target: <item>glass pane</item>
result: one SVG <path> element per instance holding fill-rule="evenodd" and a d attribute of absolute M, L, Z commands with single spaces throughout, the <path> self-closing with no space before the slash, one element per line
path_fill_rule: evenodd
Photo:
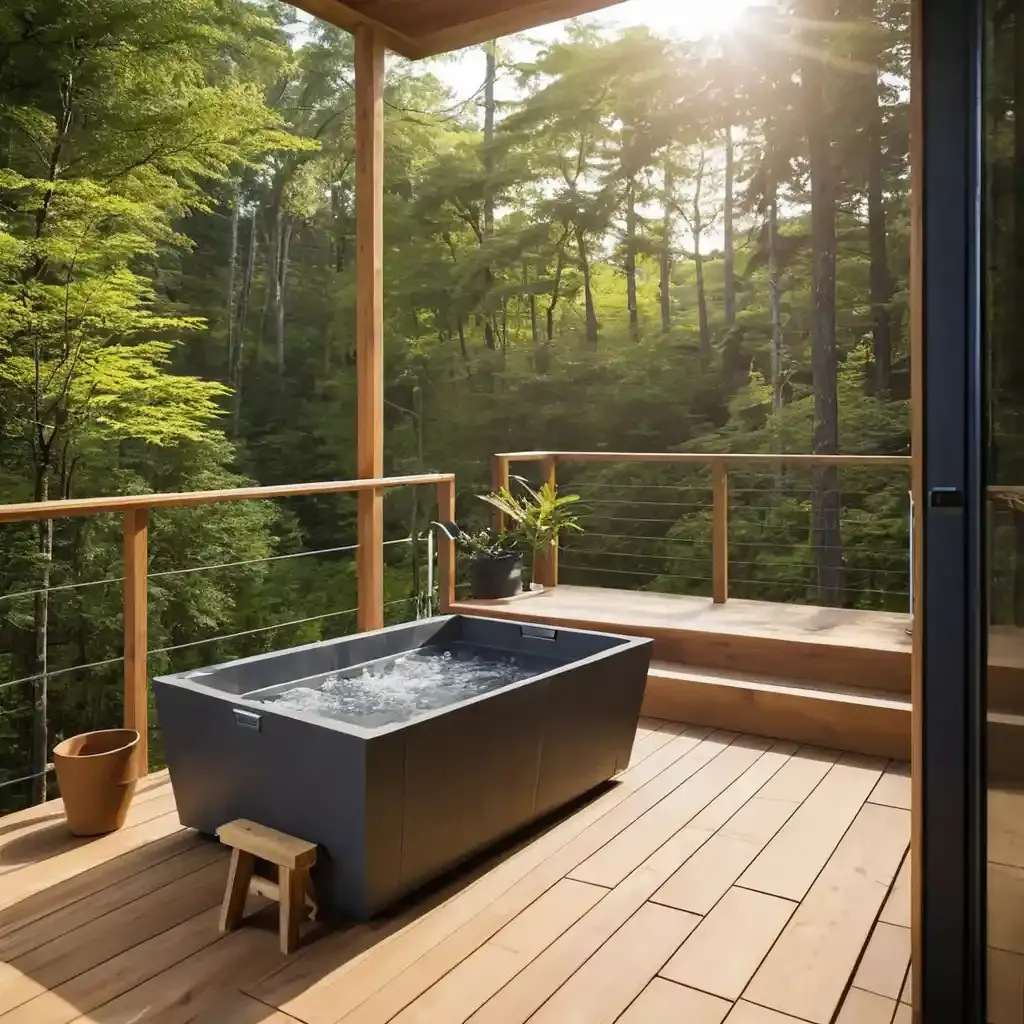
<path fill-rule="evenodd" d="M 989 605 L 988 726 L 988 889 L 989 1023 L 1018 1024 L 1024 1019 L 1024 342 L 1024 108 L 1024 9 L 1018 0 L 987 0 L 985 55 L 985 187 L 984 204 L 986 316 L 985 354 L 989 388 L 988 486 L 989 492 L 987 532 Z"/>

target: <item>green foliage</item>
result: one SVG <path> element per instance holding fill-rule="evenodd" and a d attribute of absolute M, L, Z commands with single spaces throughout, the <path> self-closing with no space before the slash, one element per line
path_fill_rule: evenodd
<path fill-rule="evenodd" d="M 837 200 L 835 380 L 841 451 L 899 453 L 908 446 L 908 196 L 905 11 L 882 0 L 822 29 L 802 5 L 750 15 L 746 31 L 718 40 L 681 41 L 648 29 L 615 32 L 576 22 L 549 43 L 500 47 L 493 130 L 485 128 L 488 89 L 463 102 L 447 88 L 451 65 L 390 63 L 385 86 L 385 471 L 451 470 L 467 496 L 483 488 L 491 454 L 515 449 L 766 453 L 809 451 L 816 425 L 808 109 L 829 126 Z M 0 8 L 0 488 L 6 501 L 352 477 L 356 473 L 353 40 L 269 0 L 16 0 Z M 155 514 L 150 525 L 150 669 L 186 668 L 353 630 L 355 503 L 346 496 L 293 502 L 227 504 Z M 46 638 L 49 740 L 120 717 L 122 524 L 106 516 L 0 530 L 0 782 L 27 774 L 39 716 L 39 640 Z M 460 499 L 463 550 L 492 553 L 559 542 L 563 582 L 709 594 L 711 493 L 706 473 L 677 466 L 564 463 L 560 494 L 535 484 L 490 498 L 516 526 L 513 538 L 488 532 L 483 504 Z M 822 480 L 768 469 L 731 478 L 732 593 L 782 602 L 819 599 L 815 504 Z M 841 477 L 843 602 L 858 607 L 902 607 L 906 588 L 906 485 L 898 475 L 864 470 Z M 432 608 L 424 537 L 434 498 L 411 489 L 386 499 L 386 620 L 399 621 Z M 723 251 L 725 129 L 732 128 L 736 179 L 733 252 Z M 800 76 L 813 59 L 825 59 L 833 80 L 826 107 L 808 107 Z M 869 244 L 878 193 L 886 220 L 884 253 Z M 726 255 L 732 256 L 736 322 L 725 318 Z M 0 788 L 0 808 L 32 798 L 32 787 Z M 890 369 L 880 376 L 881 323 L 889 323 Z M 35 592 L 50 586 L 46 624 Z M 888 291 L 871 292 L 883 268 Z"/>
<path fill-rule="evenodd" d="M 520 497 L 512 494 L 508 488 L 501 488 L 498 492 L 479 496 L 483 501 L 499 511 L 514 523 L 514 527 L 534 554 L 548 550 L 556 545 L 562 532 L 582 532 L 578 519 L 570 507 L 579 501 L 579 494 L 558 495 L 556 487 L 546 482 L 535 492 L 524 479 L 517 478 L 517 482 L 526 496 Z"/>

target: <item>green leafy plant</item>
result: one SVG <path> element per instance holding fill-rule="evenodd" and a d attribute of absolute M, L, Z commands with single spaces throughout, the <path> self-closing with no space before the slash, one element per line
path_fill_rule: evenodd
<path fill-rule="evenodd" d="M 504 529 L 499 532 L 484 528 L 472 533 L 460 529 L 456 523 L 445 524 L 434 522 L 432 524 L 444 533 L 456 546 L 458 550 L 468 555 L 483 558 L 505 558 L 520 554 L 520 541 L 518 536 Z"/>
<path fill-rule="evenodd" d="M 532 489 L 524 479 L 516 477 L 515 480 L 524 493 L 522 497 L 515 496 L 507 487 L 479 498 L 499 511 L 515 524 L 514 530 L 522 536 L 534 557 L 555 547 L 563 531 L 583 532 L 571 507 L 581 499 L 577 494 L 558 495 L 556 487 L 546 482 L 539 490 Z"/>
<path fill-rule="evenodd" d="M 519 539 L 507 531 L 495 532 L 487 529 L 483 529 L 474 533 L 460 532 L 456 538 L 455 542 L 458 549 L 472 556 L 492 558 L 505 558 L 520 554 Z"/>

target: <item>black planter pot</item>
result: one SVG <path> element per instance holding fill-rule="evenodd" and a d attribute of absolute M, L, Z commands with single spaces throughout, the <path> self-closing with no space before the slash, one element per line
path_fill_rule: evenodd
<path fill-rule="evenodd" d="M 512 597 L 521 590 L 523 563 L 522 555 L 513 553 L 508 555 L 494 556 L 473 555 L 470 562 L 472 598 L 484 600 Z"/>

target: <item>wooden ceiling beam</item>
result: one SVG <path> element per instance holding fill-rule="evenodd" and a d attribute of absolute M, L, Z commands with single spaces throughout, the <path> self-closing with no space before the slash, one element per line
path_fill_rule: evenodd
<path fill-rule="evenodd" d="M 417 37 L 414 41 L 421 57 L 428 57 L 486 42 L 499 37 L 536 28 L 559 21 L 591 13 L 617 5 L 625 0 L 535 0 L 500 12 L 467 19 L 464 23 Z M 472 6 L 467 3 L 467 15 Z"/>
<path fill-rule="evenodd" d="M 540 27 L 550 23 L 591 13 L 617 5 L 625 0 L 520 0 L 512 8 L 479 15 L 480 4 L 471 0 L 466 1 L 465 21 L 434 31 L 429 31 L 414 36 L 376 20 L 350 7 L 342 0 L 287 0 L 294 6 L 333 25 L 354 33 L 360 26 L 373 29 L 378 39 L 389 49 L 407 58 L 416 60 L 479 44 L 495 38 Z M 420 16 L 424 24 L 430 25 L 429 4 L 425 3 Z"/>
<path fill-rule="evenodd" d="M 426 56 L 419 44 L 408 36 L 361 13 L 357 12 L 339 0 L 286 0 L 293 6 L 321 20 L 354 34 L 361 27 L 373 30 L 375 37 L 387 48 L 406 58 L 416 60 Z"/>

